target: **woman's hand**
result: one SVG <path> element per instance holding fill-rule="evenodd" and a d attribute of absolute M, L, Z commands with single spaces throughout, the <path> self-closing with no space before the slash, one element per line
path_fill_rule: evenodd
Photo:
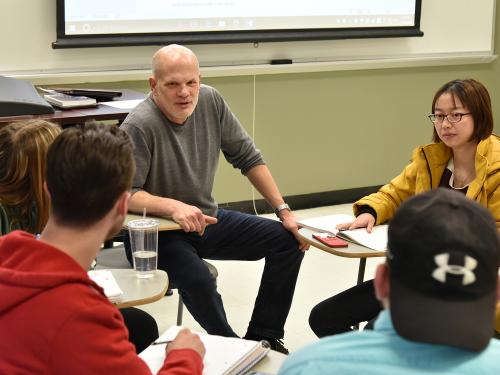
<path fill-rule="evenodd" d="M 374 224 L 375 224 L 375 220 L 374 216 L 369 213 L 364 213 L 360 215 L 356 217 L 356 218 L 353 222 L 349 223 L 344 223 L 337 225 L 337 229 L 342 230 L 350 230 L 358 228 L 366 228 L 367 232 L 371 234 Z"/>

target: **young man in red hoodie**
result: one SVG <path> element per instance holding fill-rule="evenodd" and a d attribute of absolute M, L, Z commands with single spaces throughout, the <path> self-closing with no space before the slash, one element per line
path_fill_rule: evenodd
<path fill-rule="evenodd" d="M 54 374 L 150 374 L 148 367 L 136 354 L 134 347 L 127 339 L 128 334 L 119 311 L 106 298 L 102 289 L 89 278 L 86 271 L 98 252 L 103 241 L 120 230 L 128 207 L 129 191 L 135 167 L 132 152 L 132 144 L 127 135 L 117 127 L 90 124 L 86 126 L 69 128 L 61 133 L 51 146 L 47 155 L 46 190 L 51 200 L 51 215 L 45 228 L 38 238 L 19 230 L 0 238 L 0 374 L 44 373 Z M 158 374 L 202 374 L 205 349 L 198 336 L 187 330 L 182 330 L 173 342 L 167 346 L 165 363 Z"/>

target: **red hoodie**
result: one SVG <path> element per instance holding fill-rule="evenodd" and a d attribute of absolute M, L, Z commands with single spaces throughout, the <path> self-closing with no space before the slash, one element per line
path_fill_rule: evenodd
<path fill-rule="evenodd" d="M 102 289 L 89 278 L 85 270 L 68 255 L 24 232 L 16 231 L 0 238 L 0 374 L 107 374 L 150 374 L 149 368 L 136 354 L 133 346 L 128 340 L 128 333 L 118 310 L 105 297 Z M 171 350 L 159 374 L 201 374 L 203 366 L 201 356 L 191 349 Z"/>

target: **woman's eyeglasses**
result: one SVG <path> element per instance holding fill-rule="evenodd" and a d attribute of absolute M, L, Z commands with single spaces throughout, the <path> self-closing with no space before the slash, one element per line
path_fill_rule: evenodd
<path fill-rule="evenodd" d="M 447 119 L 449 123 L 457 123 L 461 121 L 463 116 L 469 115 L 472 113 L 451 113 L 446 115 L 442 114 L 429 114 L 428 117 L 432 123 L 437 124 L 441 124 L 443 123 L 445 119 Z"/>

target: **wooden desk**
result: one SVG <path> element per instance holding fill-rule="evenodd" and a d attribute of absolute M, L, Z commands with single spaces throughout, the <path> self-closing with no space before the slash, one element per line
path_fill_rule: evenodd
<path fill-rule="evenodd" d="M 112 120 L 123 121 L 131 110 L 129 109 L 116 108 L 100 104 L 96 107 L 90 108 L 66 109 L 67 110 L 56 109 L 55 113 L 49 114 L 0 117 L 0 127 L 9 123 L 17 121 L 33 119 L 41 119 L 57 123 L 62 127 L 72 125 L 85 123 L 86 121 L 93 120 L 101 121 L 106 120 Z M 117 97 L 112 101 L 118 101 L 140 99 L 145 99 L 146 94 L 126 89 L 122 89 L 122 97 Z"/>
<path fill-rule="evenodd" d="M 287 357 L 286 355 L 275 351 L 271 350 L 265 358 L 258 362 L 255 366 L 251 368 L 251 371 L 259 371 L 265 374 L 277 374 L 281 366 Z"/>
<path fill-rule="evenodd" d="M 312 246 L 319 249 L 338 256 L 352 258 L 360 258 L 357 279 L 357 284 L 363 283 L 366 264 L 366 257 L 383 257 L 387 253 L 384 251 L 378 251 L 370 249 L 355 243 L 350 242 L 347 248 L 332 248 L 325 245 L 313 238 L 312 235 L 315 232 L 306 228 L 302 228 L 298 231 L 301 238 Z"/>
<path fill-rule="evenodd" d="M 180 225 L 174 221 L 170 219 L 162 217 L 151 216 L 147 216 L 148 219 L 155 219 L 159 221 L 160 222 L 159 231 L 163 231 L 178 230 L 182 229 Z M 138 214 L 128 213 L 126 216 L 124 223 L 124 229 L 128 229 L 127 223 L 132 220 L 142 219 L 143 217 L 144 216 Z"/>
<path fill-rule="evenodd" d="M 124 293 L 124 294 L 120 302 L 116 303 L 117 308 L 122 308 L 146 304 L 157 301 L 164 296 L 168 288 L 169 280 L 166 272 L 161 270 L 157 270 L 154 276 L 149 278 L 138 278 L 135 271 L 132 269 L 110 269 L 118 284 Z"/>
<path fill-rule="evenodd" d="M 109 248 L 113 247 L 113 242 L 124 242 L 124 236 L 127 236 L 128 227 L 127 224 L 129 221 L 143 218 L 143 216 L 138 214 L 128 213 L 124 221 L 123 226 L 120 232 L 112 238 L 105 241 L 103 246 L 105 248 Z M 151 216 L 147 216 L 147 218 L 159 220 L 160 222 L 159 231 L 163 231 L 178 230 L 182 229 L 181 226 L 174 221 L 170 219 L 162 217 Z"/>

